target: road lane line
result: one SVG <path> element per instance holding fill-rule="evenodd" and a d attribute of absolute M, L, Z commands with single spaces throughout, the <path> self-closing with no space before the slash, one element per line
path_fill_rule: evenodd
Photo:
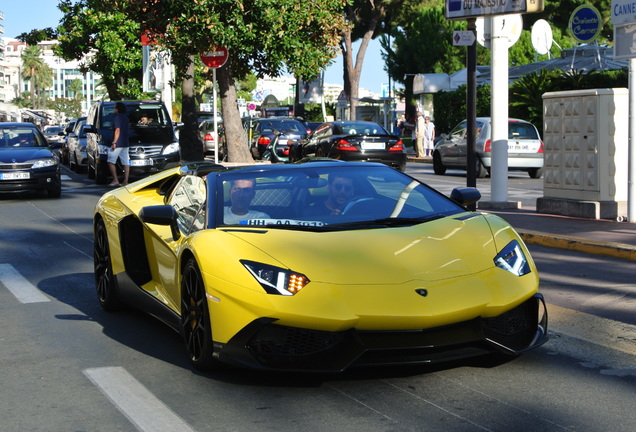
<path fill-rule="evenodd" d="M 195 430 L 190 426 L 162 402 L 158 399 L 122 367 L 87 368 L 83 372 L 140 431 L 157 432 L 186 432 Z"/>
<path fill-rule="evenodd" d="M 13 295 L 22 303 L 31 303 L 48 302 L 51 300 L 32 284 L 28 281 L 10 264 L 0 264 L 0 280 Z"/>

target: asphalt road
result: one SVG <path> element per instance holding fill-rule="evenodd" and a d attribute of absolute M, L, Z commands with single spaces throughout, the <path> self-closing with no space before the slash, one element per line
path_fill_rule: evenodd
<path fill-rule="evenodd" d="M 627 270 L 612 259 L 547 248 L 531 248 L 538 265 L 551 316 L 551 340 L 542 347 L 503 363 L 491 358 L 448 363 L 436 366 L 362 369 L 336 375 L 276 374 L 251 372 L 230 368 L 210 375 L 191 370 L 181 339 L 158 321 L 132 310 L 108 314 L 98 306 L 94 291 L 91 218 L 93 205 L 106 189 L 79 178 L 77 182 L 65 178 L 62 198 L 56 201 L 36 196 L 0 196 L 0 277 L 0 362 L 3 374 L 0 389 L 0 431 L 298 431 L 584 431 L 636 431 L 636 353 L 615 341 L 631 338 L 629 307 L 622 308 L 621 293 L 635 291 Z"/>

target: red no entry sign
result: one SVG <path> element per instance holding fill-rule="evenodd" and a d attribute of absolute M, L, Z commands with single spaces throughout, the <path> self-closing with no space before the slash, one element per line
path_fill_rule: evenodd
<path fill-rule="evenodd" d="M 224 65 L 228 58 L 228 51 L 226 47 L 215 46 L 212 50 L 208 51 L 204 51 L 200 52 L 200 57 L 202 61 L 206 66 L 214 68 L 218 68 Z"/>

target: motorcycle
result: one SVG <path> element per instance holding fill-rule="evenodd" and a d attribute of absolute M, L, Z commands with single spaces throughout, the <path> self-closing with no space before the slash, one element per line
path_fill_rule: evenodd
<path fill-rule="evenodd" d="M 274 163 L 289 163 L 290 161 L 289 154 L 292 147 L 298 144 L 297 140 L 293 139 L 288 139 L 284 132 L 277 132 L 267 147 L 263 155 L 262 159 Z"/>

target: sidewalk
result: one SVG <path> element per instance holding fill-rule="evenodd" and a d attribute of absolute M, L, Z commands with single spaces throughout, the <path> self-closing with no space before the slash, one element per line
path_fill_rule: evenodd
<path fill-rule="evenodd" d="M 510 223 L 521 236 L 526 243 L 536 244 L 631 260 L 636 262 L 636 223 L 580 218 L 567 216 L 536 213 L 536 208 L 525 207 L 521 209 L 494 210 L 490 209 L 481 211 L 496 214 Z M 408 153 L 408 162 L 425 163 L 431 163 L 431 159 L 415 159 L 413 154 Z"/>

